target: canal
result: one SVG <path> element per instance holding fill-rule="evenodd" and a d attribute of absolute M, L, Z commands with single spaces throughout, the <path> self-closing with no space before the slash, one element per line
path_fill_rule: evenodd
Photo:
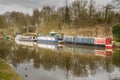
<path fill-rule="evenodd" d="M 84 46 L 73 46 L 67 45 L 63 46 L 51 45 L 41 44 L 37 44 L 33 42 L 24 42 L 16 41 L 18 42 L 10 41 L 0 41 L 0 58 L 2 58 L 7 61 L 7 62 L 19 75 L 23 77 L 24 80 L 120 80 L 120 50 L 118 49 L 111 50 L 107 50 L 103 48 L 90 47 Z"/>

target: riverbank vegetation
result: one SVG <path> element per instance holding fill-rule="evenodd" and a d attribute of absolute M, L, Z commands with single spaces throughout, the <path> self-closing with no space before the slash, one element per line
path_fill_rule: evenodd
<path fill-rule="evenodd" d="M 21 34 L 26 33 L 35 33 L 48 34 L 48 32 L 53 31 L 61 32 L 65 34 L 66 35 L 72 35 L 77 36 L 75 35 L 84 36 L 89 36 L 98 37 L 96 36 L 105 37 L 112 37 L 112 25 L 117 24 L 115 23 L 120 23 L 120 15 L 119 11 L 120 11 L 119 5 L 120 7 L 119 0 L 114 0 L 110 3 L 102 6 L 97 4 L 92 0 L 89 1 L 89 2 L 86 0 L 75 0 L 75 1 L 70 4 L 69 5 L 66 1 L 65 3 L 66 5 L 61 7 L 57 7 L 57 8 L 49 6 L 43 6 L 42 9 L 40 9 L 38 8 L 33 10 L 33 14 L 31 15 L 20 12 L 12 11 L 14 12 L 6 12 L 5 14 L 1 15 L 0 16 L 0 34 L 3 35 L 9 34 L 13 36 L 14 36 L 19 33 Z"/>
<path fill-rule="evenodd" d="M 19 76 L 18 76 L 16 72 L 14 72 L 10 66 L 4 61 L 0 58 L 0 80 L 24 80 Z"/>
<path fill-rule="evenodd" d="M 116 42 L 120 42 L 120 24 L 117 24 L 113 26 L 112 30 L 113 36 Z"/>
<path fill-rule="evenodd" d="M 117 24 L 113 26 L 112 31 L 115 42 L 116 43 L 114 43 L 116 47 L 120 47 L 120 24 Z"/>

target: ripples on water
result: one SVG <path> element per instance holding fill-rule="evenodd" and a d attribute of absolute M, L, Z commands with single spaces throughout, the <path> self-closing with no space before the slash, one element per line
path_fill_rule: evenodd
<path fill-rule="evenodd" d="M 59 47 L 55 45 L 38 44 L 30 42 L 16 42 L 4 41 L 0 41 L 0 57 L 1 57 L 7 61 L 14 70 L 26 80 L 120 80 L 120 50 L 117 50 L 113 52 L 104 50 L 105 49 L 97 49 L 89 47 L 71 47 L 67 46 Z"/>

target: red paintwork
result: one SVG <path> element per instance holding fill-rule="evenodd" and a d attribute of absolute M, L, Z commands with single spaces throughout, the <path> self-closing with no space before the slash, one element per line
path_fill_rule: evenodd
<path fill-rule="evenodd" d="M 106 38 L 106 44 L 111 44 L 111 38 Z"/>
<path fill-rule="evenodd" d="M 106 43 L 106 39 L 104 38 L 94 38 L 94 44 L 99 45 L 105 45 Z"/>
<path fill-rule="evenodd" d="M 115 47 L 112 45 L 108 46 L 110 45 L 106 45 L 105 48 L 108 49 L 113 49 Z"/>

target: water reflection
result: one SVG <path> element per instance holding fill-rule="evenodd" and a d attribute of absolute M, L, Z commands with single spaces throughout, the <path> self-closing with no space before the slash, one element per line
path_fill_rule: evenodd
<path fill-rule="evenodd" d="M 111 49 L 107 50 L 103 49 L 105 48 L 101 48 L 91 47 L 93 48 L 84 46 L 77 47 L 73 46 L 75 47 L 65 46 L 63 46 L 63 50 L 67 52 L 77 53 L 82 54 L 91 54 L 92 55 L 104 57 L 108 57 L 112 55 L 112 50 Z"/>
<path fill-rule="evenodd" d="M 120 67 L 120 50 L 116 50 L 118 51 L 114 51 L 116 52 L 114 53 L 112 58 L 113 60 L 113 64 L 114 64 L 119 67 Z"/>
<path fill-rule="evenodd" d="M 23 41 L 15 40 L 16 44 L 28 46 L 32 46 L 36 45 L 36 42 L 29 42 Z"/>
<path fill-rule="evenodd" d="M 50 49 L 55 51 L 59 51 L 59 48 L 61 48 L 61 46 L 59 46 L 56 44 L 48 44 L 50 45 L 46 44 L 39 44 L 41 43 L 37 44 L 37 46 L 41 48 Z"/>
<path fill-rule="evenodd" d="M 115 66 L 119 66 L 119 51 L 114 53 L 112 58 L 112 53 L 103 49 L 88 48 L 82 47 L 76 47 L 76 48 L 65 46 L 59 48 L 57 45 L 47 45 L 41 44 L 43 45 L 37 44 L 33 45 L 32 47 L 28 45 L 26 47 L 24 44 L 20 45 L 18 44 L 14 44 L 14 42 L 7 42 L 1 41 L 0 44 L 0 53 L 1 57 L 8 61 L 13 68 L 26 80 L 106 80 L 119 79 L 120 73 L 119 68 Z M 39 48 L 43 46 L 45 47 L 43 48 L 50 48 L 48 49 Z M 52 49 L 54 50 L 49 50 Z M 115 65 L 112 64 L 114 63 Z M 56 52 L 57 51 L 59 52 Z M 116 74 L 118 75 L 115 75 Z"/>
<path fill-rule="evenodd" d="M 5 59 L 9 58 L 8 57 L 11 52 L 11 51 L 13 44 L 10 42 L 4 41 L 0 41 L 0 57 Z"/>

